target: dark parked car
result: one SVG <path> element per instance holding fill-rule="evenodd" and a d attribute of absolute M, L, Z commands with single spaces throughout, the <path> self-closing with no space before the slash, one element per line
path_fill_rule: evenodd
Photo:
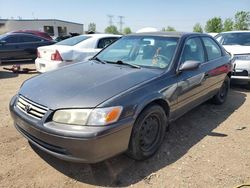
<path fill-rule="evenodd" d="M 46 45 L 54 44 L 54 42 L 41 37 L 30 34 L 18 33 L 8 33 L 10 34 L 6 34 L 0 35 L 0 61 L 4 61 L 23 60 L 32 59 L 32 60 L 36 59 L 37 55 L 37 47 L 43 46 Z"/>
<path fill-rule="evenodd" d="M 45 74 L 37 76 L 24 82 L 17 95 L 13 97 L 10 103 L 10 109 L 16 129 L 33 144 L 52 155 L 65 160 L 86 162 L 91 163 L 100 161 L 123 152 L 135 159 L 140 160 L 146 159 L 155 153 L 161 144 L 169 123 L 203 102 L 210 99 L 216 104 L 221 104 L 225 102 L 228 92 L 232 66 L 230 57 L 215 39 L 205 34 L 187 33 L 176 33 L 144 33 L 125 36 L 115 42 L 103 50 L 88 62 L 79 63 Z"/>
<path fill-rule="evenodd" d="M 19 31 L 14 31 L 11 33 L 26 33 L 31 34 L 44 38 L 48 40 L 53 40 L 49 34 L 45 32 L 34 30 L 17 30 Z"/>

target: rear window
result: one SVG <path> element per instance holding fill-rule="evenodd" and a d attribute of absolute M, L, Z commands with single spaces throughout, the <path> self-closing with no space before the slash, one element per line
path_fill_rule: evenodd
<path fill-rule="evenodd" d="M 69 38 L 64 40 L 57 43 L 55 44 L 59 45 L 62 45 L 73 46 L 91 37 L 87 36 L 74 36 L 76 37 Z"/>

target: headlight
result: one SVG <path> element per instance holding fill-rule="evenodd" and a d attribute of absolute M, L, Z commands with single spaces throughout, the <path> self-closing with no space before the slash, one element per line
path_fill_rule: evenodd
<path fill-rule="evenodd" d="M 53 121 L 55 122 L 67 124 L 78 125 L 84 125 L 97 126 L 110 124 L 116 122 L 119 118 L 121 114 L 122 110 L 122 106 L 117 106 L 115 107 L 102 108 L 90 109 L 76 109 L 60 110 L 56 111 L 53 117 Z"/>
<path fill-rule="evenodd" d="M 234 60 L 240 60 L 245 61 L 243 60 L 248 61 L 250 60 L 250 54 L 247 54 L 243 55 L 234 55 Z"/>
<path fill-rule="evenodd" d="M 53 121 L 55 122 L 67 124 L 82 125 L 86 125 L 89 115 L 91 111 L 91 109 L 69 109 L 65 110 L 60 110 L 56 111 L 53 117 Z"/>

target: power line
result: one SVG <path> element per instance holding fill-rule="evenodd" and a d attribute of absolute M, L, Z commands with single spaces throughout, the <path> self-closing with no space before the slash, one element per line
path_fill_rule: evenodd
<path fill-rule="evenodd" d="M 113 17 L 115 16 L 111 15 L 107 15 L 108 19 L 109 19 L 108 24 L 109 22 L 109 26 L 113 25 Z"/>
<path fill-rule="evenodd" d="M 118 16 L 119 18 L 119 22 L 118 23 L 120 27 L 120 33 L 122 33 L 122 27 L 124 23 L 123 20 L 123 18 L 126 18 L 123 16 Z"/>

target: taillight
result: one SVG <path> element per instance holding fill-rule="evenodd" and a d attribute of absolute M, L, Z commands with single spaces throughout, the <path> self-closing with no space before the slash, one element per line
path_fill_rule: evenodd
<path fill-rule="evenodd" d="M 51 55 L 51 60 L 56 61 L 63 61 L 63 60 L 59 52 L 58 51 L 57 49 L 56 52 L 52 54 Z"/>
<path fill-rule="evenodd" d="M 40 52 L 37 50 L 37 58 L 41 58 Z"/>

